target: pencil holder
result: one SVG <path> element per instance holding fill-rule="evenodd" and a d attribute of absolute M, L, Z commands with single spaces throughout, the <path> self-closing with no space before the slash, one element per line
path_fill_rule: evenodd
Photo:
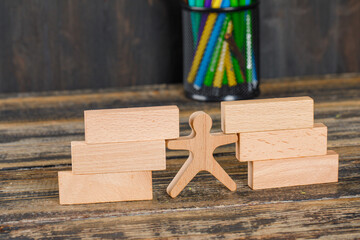
<path fill-rule="evenodd" d="M 188 0 L 187 3 L 181 1 L 183 22 L 183 80 L 186 97 L 201 101 L 217 101 L 247 99 L 255 97 L 259 95 L 259 82 L 260 78 L 259 55 L 259 2 L 252 0 Z"/>

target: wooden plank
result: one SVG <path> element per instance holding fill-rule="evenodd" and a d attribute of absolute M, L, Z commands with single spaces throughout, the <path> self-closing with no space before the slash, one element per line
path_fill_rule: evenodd
<path fill-rule="evenodd" d="M 195 105 L 184 96 L 182 86 L 178 85 L 152 85 L 130 88 L 125 88 L 115 91 L 111 89 L 102 90 L 66 91 L 59 93 L 46 92 L 41 94 L 31 93 L 17 97 L 17 94 L 2 94 L 0 104 L 0 123 L 11 122 L 19 122 L 23 123 L 32 121 L 73 120 L 76 118 L 83 120 L 84 114 L 84 110 L 91 109 L 96 109 L 128 107 L 158 106 L 160 102 L 166 104 L 170 102 L 181 107 L 181 113 L 187 117 L 193 112 L 201 108 L 206 106 L 206 112 L 212 115 L 218 114 L 220 110 L 218 103 L 197 103 L 201 105 Z M 336 76 L 329 76 L 314 78 L 298 78 L 272 79 L 261 83 L 261 98 L 284 97 L 291 95 L 296 96 L 302 96 L 308 94 L 316 101 L 315 108 L 318 110 L 326 106 L 327 117 L 333 117 L 340 113 L 344 112 L 348 115 L 348 110 L 355 111 L 359 109 L 360 103 L 360 79 L 359 75 L 341 75 L 341 79 Z M 331 98 L 331 96 L 342 96 L 337 99 Z M 312 89 L 310 93 L 308 89 Z"/>
<path fill-rule="evenodd" d="M 0 92 L 22 92 L 68 89 L 90 88 L 94 89 L 171 82 L 181 82 L 183 58 L 182 49 L 186 50 L 191 48 L 181 47 L 181 15 L 177 1 L 99 1 L 92 0 L 84 1 L 74 1 L 70 0 L 58 1 L 40 0 L 36 1 L 12 0 L 1 0 L 0 5 L 0 28 L 0 40 L 1 45 L 0 58 Z M 261 8 L 268 11 L 260 11 L 261 47 L 261 77 L 265 79 L 284 76 L 316 75 L 347 72 L 360 72 L 359 56 L 360 48 L 360 31 L 353 31 L 360 28 L 360 10 L 358 1 L 345 0 L 339 1 L 286 1 L 268 0 L 261 3 Z M 191 62 L 192 55 L 185 63 Z M 302 13 L 292 14 L 298 11 Z"/>
<path fill-rule="evenodd" d="M 124 201 L 147 200 L 152 200 L 152 171 L 115 173 L 84 175 L 75 175 L 70 171 L 62 171 L 58 173 L 59 189 L 60 204 L 77 204 L 94 203 L 107 202 Z"/>
<path fill-rule="evenodd" d="M 289 98 L 281 98 L 239 101 L 221 102 L 221 128 L 226 133 L 235 133 L 246 132 L 265 131 L 287 129 L 308 128 L 313 127 L 314 121 L 314 101 L 309 97 L 291 97 Z"/>
<path fill-rule="evenodd" d="M 261 2 L 260 12 L 261 32 L 261 77 L 266 79 L 270 78 L 286 76 L 324 75 L 345 72 L 359 72 L 359 68 L 360 36 L 360 31 L 353 32 L 348 28 L 360 29 L 360 6 L 358 1 L 345 0 L 341 1 L 327 1 L 321 0 L 304 2 L 300 0 L 290 1 L 284 1 L 270 0 Z M 297 34 L 302 29 L 308 29 L 301 36 Z M 302 11 L 298 14 L 293 14 L 294 11 Z M 320 12 L 328 14 L 317 14 Z M 261 10 L 266 8 L 266 12 Z M 311 87 L 308 92 L 312 92 Z M 357 53 L 356 57 L 353 52 Z"/>
<path fill-rule="evenodd" d="M 179 137 L 179 110 L 177 106 L 159 106 L 157 107 L 149 107 L 129 108 L 94 110 L 88 110 L 84 112 L 85 130 L 85 140 L 87 144 L 117 142 L 138 141 L 171 139 Z"/>
<path fill-rule="evenodd" d="M 87 144 L 83 141 L 75 141 L 71 142 L 72 170 L 74 174 L 89 174 L 110 173 L 134 171 L 165 170 L 166 168 L 166 159 L 165 140 L 158 140 L 154 141 L 147 141 L 131 142 L 117 143 L 95 144 Z"/>
<path fill-rule="evenodd" d="M 315 79 L 281 79 L 262 82 L 262 97 L 274 97 L 294 95 L 301 96 L 310 92 L 315 100 L 315 116 L 317 122 L 324 122 L 328 127 L 329 147 L 339 153 L 341 157 L 338 183 L 310 185 L 287 188 L 277 188 L 254 191 L 247 187 L 247 163 L 234 161 L 234 145 L 217 148 L 214 157 L 237 184 L 239 190 L 235 193 L 227 190 L 207 172 L 200 172 L 175 201 L 166 194 L 166 187 L 187 158 L 187 151 L 168 151 L 167 171 L 153 172 L 153 201 L 141 201 L 75 205 L 63 206 L 59 204 L 57 171 L 71 170 L 70 141 L 83 140 L 83 109 L 157 105 L 170 102 L 178 105 L 181 110 L 181 135 L 187 135 L 191 130 L 187 125 L 188 116 L 196 110 L 203 109 L 213 117 L 213 129 L 220 129 L 219 103 L 195 103 L 183 97 L 180 86 L 153 86 L 145 88 L 122 89 L 118 91 L 113 90 L 64 92 L 16 95 L 2 95 L 0 102 L 0 169 L 0 203 L 0 235 L 4 238 L 48 238 L 50 232 L 57 238 L 75 238 L 79 236 L 93 238 L 112 238 L 139 237 L 146 238 L 173 237 L 186 238 L 193 237 L 214 238 L 223 236 L 229 238 L 319 238 L 358 239 L 360 218 L 359 198 L 360 194 L 360 90 L 359 78 L 325 78 Z M 166 231 L 143 231 L 139 234 L 139 229 L 161 229 Z M 292 231 L 288 231 L 290 224 Z"/>
<path fill-rule="evenodd" d="M 76 238 L 89 239 L 189 239 L 314 239 L 322 238 L 327 239 L 360 239 L 360 198 L 343 198 L 316 200 L 275 202 L 271 204 L 255 204 L 251 201 L 243 204 L 209 206 L 200 208 L 196 207 L 181 209 L 172 208 L 168 211 L 134 212 L 126 213 L 128 209 L 123 207 L 126 203 L 108 204 L 97 204 L 82 206 L 61 206 L 62 210 L 55 214 L 46 216 L 42 215 L 35 219 L 10 223 L 4 222 L 1 236 L 5 239 L 48 239 L 51 232 L 51 238 L 62 239 L 72 239 Z M 80 212 L 73 207 L 83 207 Z M 97 207 L 94 211 L 88 210 L 92 208 Z M 58 216 L 66 213 L 66 217 Z"/>
<path fill-rule="evenodd" d="M 154 201 L 144 202 L 124 202 L 108 204 L 78 205 L 68 206 L 65 212 L 63 206 L 59 206 L 57 172 L 69 169 L 61 167 L 34 168 L 30 170 L 21 170 L 3 171 L 0 175 L 0 182 L 2 189 L 0 196 L 1 203 L 0 208 L 0 217 L 6 222 L 19 223 L 35 221 L 44 222 L 61 219 L 69 219 L 73 217 L 84 218 L 95 218 L 102 214 L 109 215 L 109 209 L 113 209 L 112 213 L 120 217 L 126 215 L 161 212 L 165 209 L 171 209 L 170 211 L 187 209 L 191 212 L 197 212 L 199 207 L 207 208 L 221 206 L 226 208 L 234 205 L 243 206 L 248 204 L 252 206 L 257 205 L 269 206 L 281 202 L 295 202 L 313 200 L 321 201 L 325 197 L 329 199 L 346 198 L 360 195 L 360 174 L 359 170 L 360 158 L 342 159 L 341 164 L 341 170 L 338 184 L 322 184 L 288 188 L 278 188 L 259 191 L 254 191 L 247 187 L 247 164 L 234 162 L 234 157 L 217 157 L 220 163 L 235 181 L 238 185 L 239 191 L 232 193 L 215 180 L 212 175 L 205 172 L 200 173 L 188 186 L 176 200 L 176 208 L 174 208 L 174 202 L 165 192 L 167 185 L 186 159 L 180 157 L 169 160 L 172 165 L 168 171 L 153 172 L 153 191 Z"/>
<path fill-rule="evenodd" d="M 289 158 L 298 157 L 313 156 L 326 155 L 327 149 L 327 127 L 321 123 L 315 123 L 313 128 L 296 129 L 258 132 L 239 133 L 239 139 L 236 146 L 236 156 L 239 161 L 252 161 L 274 159 Z"/>
<path fill-rule="evenodd" d="M 152 2 L 141 0 L 137 3 L 133 1 L 97 1 L 91 0 L 87 2 L 67 0 L 63 1 L 54 1 L 40 0 L 35 2 L 3 0 L 0 5 L 0 32 L 5 34 L 0 35 L 1 48 L 0 55 L 0 92 L 23 92 L 74 89 L 101 89 L 115 87 L 181 82 L 182 68 L 178 66 L 182 65 L 181 31 L 181 14 L 177 1 L 157 2 Z"/>
<path fill-rule="evenodd" d="M 338 154 L 333 151 L 328 151 L 327 155 L 321 156 L 294 158 L 248 162 L 248 186 L 254 190 L 261 189 L 282 187 L 323 183 L 338 182 L 338 167 L 339 163 L 338 158 Z"/>

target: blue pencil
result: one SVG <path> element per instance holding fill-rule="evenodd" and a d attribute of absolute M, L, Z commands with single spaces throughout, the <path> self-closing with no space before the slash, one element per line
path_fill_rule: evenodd
<path fill-rule="evenodd" d="M 209 64 L 211 59 L 212 54 L 219 36 L 224 22 L 226 17 L 226 13 L 219 13 L 218 16 L 209 40 L 206 49 L 199 67 L 199 69 L 194 82 L 194 87 L 195 89 L 199 89 L 202 87 L 206 73 Z M 221 7 L 227 7 L 227 2 L 229 1 L 222 1 L 222 3 Z"/>
<path fill-rule="evenodd" d="M 255 87 L 256 87 L 256 86 L 258 82 L 257 72 L 256 68 L 256 64 L 254 52 L 254 49 L 252 49 L 252 57 L 253 73 L 252 86 Z M 250 5 L 251 1 L 251 0 L 248 0 Z M 253 33 L 253 31 L 250 32 Z"/>
<path fill-rule="evenodd" d="M 252 86 L 255 87 L 256 87 L 256 86 L 258 82 L 257 72 L 256 68 L 256 64 L 255 60 L 254 51 L 252 55 L 254 57 L 252 57 L 253 73 Z"/>

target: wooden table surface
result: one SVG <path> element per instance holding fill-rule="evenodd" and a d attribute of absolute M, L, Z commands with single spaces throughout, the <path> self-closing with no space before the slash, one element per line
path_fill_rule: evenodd
<path fill-rule="evenodd" d="M 261 86 L 261 98 L 296 96 L 310 95 L 315 101 L 315 121 L 325 123 L 328 127 L 328 147 L 340 154 L 339 183 L 291 187 L 253 191 L 247 187 L 247 164 L 238 162 L 235 158 L 233 145 L 221 147 L 215 153 L 215 157 L 236 183 L 238 188 L 236 192 L 230 192 L 209 173 L 200 173 L 184 190 L 177 198 L 173 199 L 167 195 L 166 188 L 188 156 L 186 151 L 167 151 L 167 170 L 153 172 L 154 199 L 150 201 L 126 202 L 66 206 L 59 206 L 57 172 L 71 169 L 70 152 L 70 141 L 84 140 L 83 110 L 91 109 L 177 104 L 180 109 L 181 135 L 187 135 L 190 131 L 188 124 L 188 116 L 195 111 L 202 110 L 212 115 L 214 123 L 213 130 L 220 131 L 220 104 L 196 102 L 184 98 L 181 85 L 162 85 L 115 90 L 59 92 L 35 94 L 0 95 L 0 238 L 41 238 L 48 239 L 52 237 L 65 238 L 121 238 L 125 237 L 140 238 L 196 237 L 209 238 L 272 238 L 276 239 L 311 238 L 353 239 L 360 238 L 360 75 L 345 75 L 337 77 L 324 77 L 320 79 L 281 79 L 264 82 Z"/>

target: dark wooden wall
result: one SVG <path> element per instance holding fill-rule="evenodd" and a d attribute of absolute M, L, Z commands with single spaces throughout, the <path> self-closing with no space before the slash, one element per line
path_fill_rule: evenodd
<path fill-rule="evenodd" d="M 144 84 L 181 82 L 182 76 L 181 16 L 176 0 L 0 0 L 0 92 L 15 92 L 72 89 L 118 87 Z M 360 1 L 356 0 L 261 0 L 261 74 L 263 78 L 269 78 L 289 76 L 317 75 L 331 73 L 360 72 Z"/>
<path fill-rule="evenodd" d="M 262 76 L 266 78 L 273 78 L 287 76 L 317 75 L 350 72 L 360 72 L 360 0 L 263 0 L 261 3 L 261 58 Z"/>
<path fill-rule="evenodd" d="M 178 65 L 181 61 L 181 16 L 177 4 L 170 0 L 39 0 L 0 0 L 0 92 L 19 91 L 34 91 L 56 89 L 101 88 L 115 86 L 126 86 L 138 84 L 148 84 L 166 82 L 175 82 L 180 80 L 181 69 Z"/>

